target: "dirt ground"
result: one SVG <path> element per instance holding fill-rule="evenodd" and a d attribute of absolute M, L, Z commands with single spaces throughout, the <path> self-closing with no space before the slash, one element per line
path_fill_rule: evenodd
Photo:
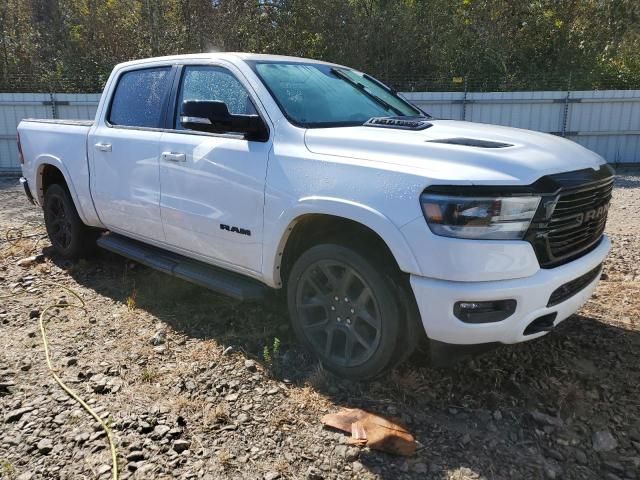
<path fill-rule="evenodd" d="M 640 479 L 640 171 L 619 172 L 607 230 L 614 243 L 599 288 L 591 301 L 577 314 L 543 339 L 501 348 L 447 369 L 429 367 L 420 354 L 386 377 L 368 384 L 339 381 L 322 370 L 297 346 L 279 302 L 240 304 L 104 252 L 88 261 L 70 264 L 50 255 L 42 233 L 41 212 L 28 204 L 14 179 L 0 179 L 0 469 L 0 477 L 10 479 L 73 479 L 110 478 L 110 457 L 104 435 L 94 421 L 59 389 L 47 371 L 36 317 L 50 302 L 74 300 L 69 293 L 49 282 L 70 287 L 85 299 L 87 311 L 55 309 L 47 324 L 54 363 L 60 376 L 107 419 L 116 437 L 121 478 L 191 478 L 310 479 L 334 478 L 421 479 Z M 345 435 L 322 427 L 319 417 L 343 407 L 359 407 L 400 418 L 420 442 L 415 457 L 403 458 L 349 445 Z M 19 259 L 44 251 L 43 262 L 19 267 Z M 30 237 L 7 243 L 5 234 L 14 227 Z"/>

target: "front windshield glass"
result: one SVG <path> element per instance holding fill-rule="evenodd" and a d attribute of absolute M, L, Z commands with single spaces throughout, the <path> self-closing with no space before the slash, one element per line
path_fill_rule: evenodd
<path fill-rule="evenodd" d="M 372 117 L 403 116 L 423 115 L 423 113 L 369 76 L 347 68 L 315 63 L 281 62 L 261 62 L 250 62 L 254 70 L 273 96 L 283 112 L 292 123 L 306 128 L 354 125 L 361 125 Z"/>

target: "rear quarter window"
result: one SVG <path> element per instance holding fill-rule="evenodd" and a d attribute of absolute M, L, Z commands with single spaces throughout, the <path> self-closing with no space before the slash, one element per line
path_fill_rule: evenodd
<path fill-rule="evenodd" d="M 113 125 L 155 128 L 161 127 L 163 109 L 166 103 L 170 85 L 170 75 L 171 67 L 161 67 L 130 71 L 121 75 L 115 90 L 108 118 L 109 123 Z"/>

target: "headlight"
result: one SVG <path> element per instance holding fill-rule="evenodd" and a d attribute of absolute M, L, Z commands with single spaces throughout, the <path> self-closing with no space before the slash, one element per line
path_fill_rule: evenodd
<path fill-rule="evenodd" d="M 421 197 L 422 208 L 429 227 L 434 234 L 449 237 L 471 239 L 522 239 L 530 224 L 540 202 L 539 196 L 489 197 L 464 197 L 425 193 Z"/>

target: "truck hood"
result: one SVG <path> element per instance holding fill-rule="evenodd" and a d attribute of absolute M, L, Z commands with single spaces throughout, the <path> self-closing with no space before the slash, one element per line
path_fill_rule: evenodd
<path fill-rule="evenodd" d="M 450 120 L 431 120 L 432 126 L 420 131 L 365 126 L 313 129 L 308 129 L 305 134 L 305 142 L 308 149 L 314 153 L 387 164 L 386 168 L 390 167 L 425 176 L 437 183 L 528 185 L 545 175 L 589 168 L 598 169 L 605 161 L 602 157 L 569 140 L 549 134 L 502 126 Z"/>

